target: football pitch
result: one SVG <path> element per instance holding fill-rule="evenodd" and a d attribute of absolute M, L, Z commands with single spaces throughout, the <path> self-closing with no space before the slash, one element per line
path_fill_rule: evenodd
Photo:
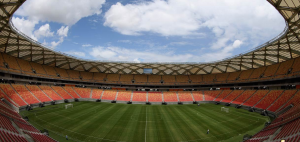
<path fill-rule="evenodd" d="M 118 141 L 127 142 L 179 142 L 188 141 L 192 142 L 203 141 L 207 142 L 224 141 L 242 141 L 243 135 L 248 134 L 253 135 L 263 128 L 265 122 L 270 119 L 255 113 L 249 112 L 246 110 L 229 107 L 230 111 L 227 113 L 221 110 L 222 105 L 209 104 L 193 105 L 137 105 L 119 104 L 88 102 L 73 102 L 74 108 L 65 109 L 65 104 L 54 105 L 41 108 L 36 108 L 30 112 L 26 111 L 20 112 L 24 116 L 28 116 L 30 123 L 39 129 L 47 129 L 51 137 L 59 141 L 65 141 L 65 136 L 68 135 L 70 141 L 105 142 L 114 142 Z M 209 134 L 206 133 L 209 128 Z"/>

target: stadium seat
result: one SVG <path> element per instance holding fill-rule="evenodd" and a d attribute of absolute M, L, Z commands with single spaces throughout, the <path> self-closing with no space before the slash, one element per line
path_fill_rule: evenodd
<path fill-rule="evenodd" d="M 292 73 L 287 76 L 299 76 L 300 74 L 300 58 L 296 58 L 294 61 L 294 62 L 291 69 L 292 69 L 291 72 Z"/>
<path fill-rule="evenodd" d="M 33 70 L 34 69 L 36 71 L 36 75 L 44 77 L 48 77 L 46 72 L 41 64 L 38 64 L 34 62 L 29 62 Z"/>
<path fill-rule="evenodd" d="M 79 71 L 70 70 L 66 70 L 70 78 L 70 79 L 75 80 L 80 80 L 79 76 L 80 77 Z"/>
<path fill-rule="evenodd" d="M 146 84 L 148 81 L 148 76 L 146 75 L 134 75 L 135 84 Z"/>
<path fill-rule="evenodd" d="M 251 95 L 254 95 L 252 94 L 256 92 L 256 90 L 247 90 L 245 91 L 232 102 L 234 104 L 241 104 L 247 100 Z"/>
<path fill-rule="evenodd" d="M 202 91 L 192 91 L 192 95 L 193 95 L 195 101 L 203 101 L 203 98 L 204 96 Z"/>
<path fill-rule="evenodd" d="M 17 104 L 10 98 L 6 95 L 0 90 L 0 98 L 4 98 L 12 104 L 17 107 L 19 107 L 19 105 Z"/>
<path fill-rule="evenodd" d="M 97 82 L 104 82 L 105 77 L 106 79 L 107 74 L 101 73 L 94 73 L 93 80 L 95 80 Z"/>
<path fill-rule="evenodd" d="M 0 139 L 1 137 L 0 141 L 7 142 L 27 142 L 27 141 L 24 137 L 24 136 L 11 132 L 6 131 L 2 130 L 0 130 Z"/>
<path fill-rule="evenodd" d="M 277 128 L 269 129 L 270 130 L 265 130 L 261 131 L 253 136 L 251 137 L 254 138 L 259 138 L 268 137 L 274 134 L 279 128 L 278 126 Z"/>
<path fill-rule="evenodd" d="M 0 109 L 1 107 L 0 111 L 1 109 L 2 113 L 5 112 L 9 113 L 9 114 L 14 116 L 15 117 L 20 117 L 20 115 L 14 110 L 10 108 L 12 107 L 9 106 L 1 100 L 0 101 Z"/>
<path fill-rule="evenodd" d="M 230 73 L 219 73 L 221 74 L 216 74 L 216 79 L 215 83 L 226 83 L 228 77 Z"/>
<path fill-rule="evenodd" d="M 208 75 L 203 75 L 203 83 L 207 84 L 211 84 L 215 81 L 216 75 L 217 74 L 206 74 Z"/>
<path fill-rule="evenodd" d="M 190 75 L 189 78 L 190 78 L 192 82 L 190 83 L 195 84 L 202 84 L 203 82 L 203 75 Z"/>
<path fill-rule="evenodd" d="M 102 89 L 92 89 L 92 98 L 95 99 L 100 99 L 101 95 L 102 95 L 103 91 Z"/>
<path fill-rule="evenodd" d="M 10 84 L 0 84 L 0 88 L 4 91 L 6 95 L 10 98 L 16 103 L 20 106 L 24 106 L 28 104 L 24 102 L 20 97 L 13 89 Z"/>
<path fill-rule="evenodd" d="M 9 70 L 10 72 L 21 73 L 21 69 L 15 57 L 8 55 L 4 53 L 2 53 L 2 55 L 5 61 L 8 65 L 9 66 Z"/>
<path fill-rule="evenodd" d="M 249 70 L 242 71 L 240 75 L 238 80 L 236 81 L 240 82 L 244 82 L 248 81 L 251 74 L 253 73 L 254 69 L 247 69 Z"/>
<path fill-rule="evenodd" d="M 262 78 L 260 78 L 265 80 L 266 79 L 270 79 L 274 78 L 275 75 L 278 69 L 279 65 L 280 64 L 273 64 L 275 65 L 267 66 L 267 67 Z"/>
<path fill-rule="evenodd" d="M 81 88 L 73 87 L 73 88 L 77 93 L 77 94 L 81 96 L 81 98 L 90 98 L 91 94 L 91 88 Z"/>
<path fill-rule="evenodd" d="M 239 76 L 241 73 L 241 71 L 237 72 L 234 72 L 230 73 L 227 79 L 227 82 L 236 82 L 238 80 Z"/>
<path fill-rule="evenodd" d="M 38 130 L 32 126 L 28 124 L 25 124 L 25 123 L 14 120 L 14 123 L 21 129 L 25 130 L 39 133 L 39 130 Z"/>
<path fill-rule="evenodd" d="M 296 91 L 298 92 L 292 97 L 294 98 L 291 98 L 287 103 L 286 101 L 285 106 L 284 104 L 282 108 L 281 106 L 281 108 L 277 110 L 277 113 L 280 109 L 281 110 L 285 108 L 291 104 L 293 104 L 295 106 L 299 106 L 300 104 L 300 91 Z"/>
<path fill-rule="evenodd" d="M 299 118 L 295 120 L 291 122 L 290 122 L 282 127 L 281 131 L 279 132 L 273 140 L 278 140 L 285 139 L 289 137 L 294 135 L 295 136 L 299 136 L 300 124 L 300 120 Z M 289 142 L 288 140 L 287 142 Z"/>
<path fill-rule="evenodd" d="M 23 74 L 30 75 L 31 76 L 35 76 L 35 75 L 32 70 L 32 68 L 28 61 L 17 58 L 16 59 L 17 61 L 20 66 L 21 69 Z"/>
<path fill-rule="evenodd" d="M 179 84 L 189 84 L 189 76 L 185 75 L 177 75 L 176 77 L 175 75 L 176 81 L 176 83 Z"/>
<path fill-rule="evenodd" d="M 31 91 L 32 94 L 36 97 L 42 102 L 47 102 L 52 101 L 47 95 L 42 92 L 38 86 L 34 85 L 26 85 L 26 87 L 27 87 L 29 91 Z"/>
<path fill-rule="evenodd" d="M 132 91 L 120 91 L 119 89 L 117 97 L 117 101 L 131 101 L 131 97 Z"/>
<path fill-rule="evenodd" d="M 52 78 L 61 78 L 57 76 L 57 73 L 55 69 L 54 68 L 54 67 L 43 65 L 42 66 L 46 72 L 49 77 Z"/>
<path fill-rule="evenodd" d="M 93 73 L 89 72 L 86 72 L 82 71 L 81 70 L 80 75 L 82 78 L 82 80 L 87 81 L 92 81 L 93 77 Z"/>
<path fill-rule="evenodd" d="M 27 122 L 16 112 L 10 107 L 6 105 L 0 100 L 0 141 L 11 142 L 27 142 L 23 135 L 19 134 L 19 131 L 13 126 L 12 121 L 20 128 L 20 130 L 29 135 L 34 141 L 39 142 L 56 142 L 56 141 L 49 137 L 39 132 L 39 130 L 38 130 Z M 34 135 L 39 135 L 37 136 L 32 136 Z"/>
<path fill-rule="evenodd" d="M 250 81 L 259 80 L 261 75 L 263 74 L 266 69 L 265 65 L 264 67 L 262 67 L 255 69 L 254 70 L 249 79 Z"/>
<path fill-rule="evenodd" d="M 25 132 L 23 133 L 25 133 L 31 137 L 35 142 L 56 142 L 56 141 L 46 135 L 39 133 Z"/>
<path fill-rule="evenodd" d="M 162 80 L 163 80 L 165 85 L 175 85 L 176 83 L 175 76 L 171 75 L 164 75 L 162 76 Z"/>
<path fill-rule="evenodd" d="M 162 92 L 148 92 L 148 102 L 162 102 Z"/>
<path fill-rule="evenodd" d="M 296 106 L 289 109 L 289 110 L 280 115 L 272 121 L 272 123 L 263 129 L 267 129 L 266 130 L 278 127 L 282 127 L 281 126 L 295 120 L 296 119 L 300 118 L 300 106 Z"/>
<path fill-rule="evenodd" d="M 120 83 L 123 84 L 132 84 L 133 76 L 134 75 L 123 75 L 123 73 L 120 77 Z"/>
<path fill-rule="evenodd" d="M 8 71 L 8 69 L 4 66 L 4 62 L 5 62 L 3 58 L 2 53 L 0 53 L 0 70 L 3 71 Z"/>
<path fill-rule="evenodd" d="M 227 96 L 233 91 L 231 90 L 223 90 L 222 93 L 213 101 L 220 101 Z"/>
<path fill-rule="evenodd" d="M 58 95 L 50 86 L 42 86 L 42 85 L 38 87 L 45 93 L 53 100 L 62 100 L 63 98 Z"/>
<path fill-rule="evenodd" d="M 170 92 L 172 91 L 168 92 L 163 92 L 163 96 L 164 102 L 178 102 L 177 93 L 175 92 Z"/>
<path fill-rule="evenodd" d="M 258 102 L 265 96 L 266 96 L 269 91 L 270 90 L 259 90 L 255 92 L 247 101 L 242 104 L 244 105 L 253 107 L 251 106 L 253 106 Z"/>
<path fill-rule="evenodd" d="M 161 84 L 162 77 L 159 75 L 148 75 L 148 84 L 158 85 Z"/>
<path fill-rule="evenodd" d="M 264 110 L 268 108 L 283 92 L 283 90 L 272 90 L 266 95 L 268 96 L 266 96 L 256 105 L 253 107 L 264 109 Z"/>
<path fill-rule="evenodd" d="M 26 104 L 33 104 L 40 103 L 40 101 L 35 98 L 31 93 L 24 85 L 20 85 L 12 84 L 13 87 L 16 91 L 23 99 L 24 100 L 28 103 Z"/>
<path fill-rule="evenodd" d="M 80 96 L 76 93 L 72 87 L 62 87 L 74 98 L 80 98 Z"/>
<path fill-rule="evenodd" d="M 281 62 L 279 67 L 276 73 L 275 78 L 282 78 L 286 77 L 289 70 L 289 68 L 290 70 L 294 62 L 294 59 L 292 59 L 284 62 Z"/>
<path fill-rule="evenodd" d="M 178 95 L 180 103 L 181 102 L 192 102 L 193 100 L 192 96 L 190 91 L 178 91 Z"/>
<path fill-rule="evenodd" d="M 53 90 L 57 93 L 64 99 L 73 99 L 73 97 L 68 94 L 62 87 L 58 86 L 51 86 Z"/>
<path fill-rule="evenodd" d="M 107 81 L 105 82 L 112 83 L 118 83 L 120 78 L 120 75 L 118 74 L 107 74 Z"/>
<path fill-rule="evenodd" d="M 213 101 L 221 92 L 221 90 L 215 90 L 213 91 L 204 91 L 204 97 L 205 101 Z"/>
<path fill-rule="evenodd" d="M 278 110 L 276 109 L 278 109 L 290 99 L 297 91 L 298 90 L 285 90 L 283 94 L 277 99 L 277 101 L 272 104 L 268 109 L 268 110 L 274 112 Z"/>
<path fill-rule="evenodd" d="M 70 79 L 70 78 L 66 70 L 64 69 L 58 68 L 54 68 L 58 74 L 59 74 L 62 79 Z"/>
<path fill-rule="evenodd" d="M 117 92 L 117 90 L 104 90 L 104 92 L 102 96 L 102 100 L 115 100 Z"/>
<path fill-rule="evenodd" d="M 134 91 L 133 94 L 132 102 L 146 102 L 147 100 L 147 92 L 138 91 Z"/>
<path fill-rule="evenodd" d="M 10 119 L 0 114 L 0 128 L 2 128 L 15 133 L 19 133 L 18 132 L 12 124 L 13 123 L 9 120 Z"/>

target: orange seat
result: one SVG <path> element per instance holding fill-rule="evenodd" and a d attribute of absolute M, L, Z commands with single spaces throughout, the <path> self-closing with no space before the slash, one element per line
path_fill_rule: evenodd
<path fill-rule="evenodd" d="M 100 99 L 101 96 L 103 91 L 102 89 L 93 89 L 92 92 L 92 98 L 95 99 Z"/>
<path fill-rule="evenodd" d="M 117 101 L 130 101 L 131 100 L 131 96 L 132 92 L 130 91 L 118 91 Z"/>
<path fill-rule="evenodd" d="M 178 100 L 176 92 L 163 92 L 164 100 L 164 102 L 178 102 Z"/>
<path fill-rule="evenodd" d="M 191 95 L 191 92 L 187 91 L 179 91 L 178 93 L 179 101 L 184 102 L 189 102 L 193 101 L 193 99 Z"/>
<path fill-rule="evenodd" d="M 148 102 L 162 102 L 162 93 L 160 92 L 148 92 Z"/>
<path fill-rule="evenodd" d="M 116 94 L 117 94 L 117 90 L 104 90 L 104 92 L 102 96 L 102 100 L 115 100 Z"/>
<path fill-rule="evenodd" d="M 81 88 L 73 87 L 73 88 L 77 93 L 78 94 L 82 97 L 80 98 L 90 98 L 91 93 L 91 89 L 89 88 Z"/>
<path fill-rule="evenodd" d="M 147 100 L 147 92 L 143 92 L 135 91 L 134 90 L 133 95 L 132 101 L 135 102 L 146 102 Z"/>
<path fill-rule="evenodd" d="M 73 97 L 68 94 L 62 87 L 58 86 L 50 86 L 62 97 L 64 98 L 62 99 L 73 99 Z"/>
<path fill-rule="evenodd" d="M 19 96 L 13 89 L 10 84 L 0 84 L 1 89 L 6 93 L 9 98 L 10 98 L 16 103 L 20 106 L 24 106 L 27 105 Z"/>
<path fill-rule="evenodd" d="M 203 96 L 204 96 L 202 92 L 203 91 L 193 91 L 192 94 L 194 98 L 195 101 L 203 101 Z"/>

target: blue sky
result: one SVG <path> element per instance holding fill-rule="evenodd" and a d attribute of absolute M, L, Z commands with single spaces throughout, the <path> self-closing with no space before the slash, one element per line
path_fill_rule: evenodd
<path fill-rule="evenodd" d="M 75 0 L 34 0 L 27 0 L 15 14 L 13 20 L 14 25 L 21 31 L 30 37 L 42 43 L 48 47 L 83 59 L 141 62 L 208 62 L 223 59 L 249 50 L 267 41 L 276 36 L 283 31 L 285 24 L 284 20 L 277 10 L 266 1 L 258 0 L 228 0 L 224 1 L 216 0 Z"/>

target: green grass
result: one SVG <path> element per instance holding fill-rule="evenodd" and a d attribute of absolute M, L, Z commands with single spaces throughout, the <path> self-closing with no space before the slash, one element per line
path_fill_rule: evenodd
<path fill-rule="evenodd" d="M 244 134 L 254 134 L 263 128 L 264 123 L 270 118 L 264 117 L 256 113 L 252 113 L 245 110 L 230 107 L 230 113 L 220 111 L 221 105 L 207 104 L 203 104 L 199 107 L 196 105 L 169 105 L 165 106 L 159 105 L 153 105 L 149 106 L 143 105 L 112 104 L 108 103 L 84 102 L 74 103 L 74 108 L 65 109 L 63 104 L 41 108 L 36 108 L 31 112 L 23 111 L 21 114 L 29 117 L 29 122 L 39 129 L 45 129 L 49 130 L 50 136 L 59 141 L 65 141 L 65 135 L 69 135 L 70 141 L 104 142 L 113 141 L 140 142 L 167 142 L 174 141 L 178 142 L 183 141 L 203 141 L 207 142 L 224 141 L 241 141 Z M 210 133 L 206 134 L 208 128 Z"/>

